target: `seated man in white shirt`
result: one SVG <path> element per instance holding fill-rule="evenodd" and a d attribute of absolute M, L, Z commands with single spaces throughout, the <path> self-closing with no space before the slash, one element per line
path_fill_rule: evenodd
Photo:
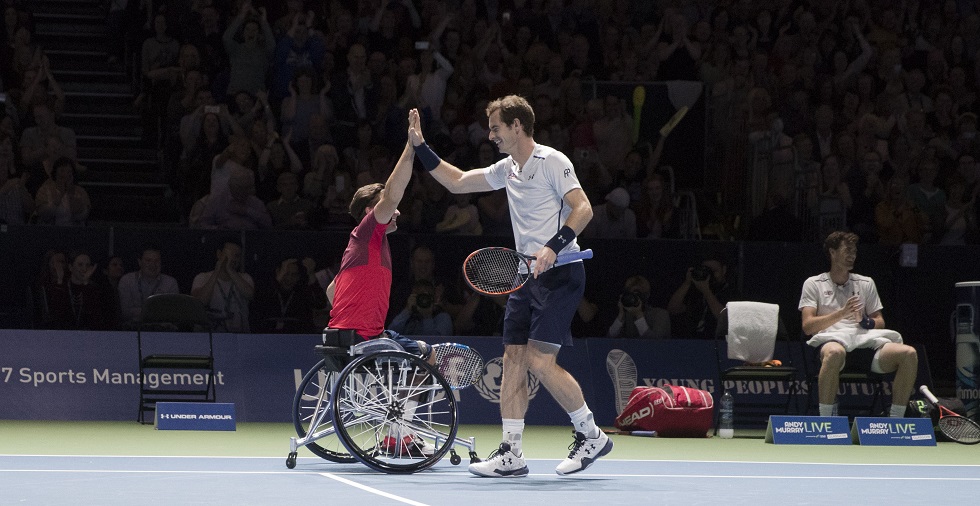
<path fill-rule="evenodd" d="M 802 313 L 803 332 L 812 336 L 807 344 L 817 348 L 821 365 L 818 375 L 818 392 L 820 416 L 835 415 L 840 372 L 845 368 L 858 368 L 880 374 L 895 373 L 890 416 L 899 418 L 904 415 L 917 375 L 917 354 L 914 348 L 904 344 L 899 333 L 885 328 L 881 304 L 874 281 L 869 277 L 851 273 L 855 261 L 858 236 L 851 232 L 836 231 L 829 234 L 823 245 L 831 262 L 831 271 L 808 278 L 804 283 L 799 308 Z"/>

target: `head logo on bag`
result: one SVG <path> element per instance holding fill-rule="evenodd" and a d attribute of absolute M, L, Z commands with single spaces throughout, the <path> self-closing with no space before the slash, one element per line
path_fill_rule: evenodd
<path fill-rule="evenodd" d="M 661 437 L 705 437 L 711 427 L 713 416 L 713 401 L 709 392 L 680 386 L 665 385 L 662 387 L 638 387 L 634 389 L 626 406 L 616 419 L 615 426 L 621 430 L 633 430 L 655 431 Z"/>
<path fill-rule="evenodd" d="M 630 413 L 622 419 L 622 424 L 627 426 L 632 425 L 644 418 L 652 417 L 654 413 L 654 404 L 651 403 L 646 406 L 641 407 Z M 658 402 L 662 403 L 662 399 L 658 399 Z M 625 411 L 623 415 L 626 415 Z"/>

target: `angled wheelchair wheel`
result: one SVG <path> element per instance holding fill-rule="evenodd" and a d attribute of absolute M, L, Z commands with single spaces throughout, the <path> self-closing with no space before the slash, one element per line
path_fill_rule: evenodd
<path fill-rule="evenodd" d="M 326 460 L 339 463 L 348 463 L 355 462 L 355 458 L 348 452 L 338 437 L 332 421 L 332 414 L 330 401 L 333 385 L 339 373 L 338 365 L 330 359 L 323 359 L 305 375 L 295 395 L 293 405 L 293 420 L 297 435 L 304 439 L 312 431 L 314 439 L 304 444 L 312 453 Z"/>
<path fill-rule="evenodd" d="M 339 374 L 334 391 L 333 419 L 340 440 L 354 458 L 371 468 L 385 473 L 412 473 L 427 469 L 435 464 L 452 448 L 458 427 L 456 401 L 450 386 L 433 366 L 413 355 L 399 351 L 383 351 L 358 357 Z"/>

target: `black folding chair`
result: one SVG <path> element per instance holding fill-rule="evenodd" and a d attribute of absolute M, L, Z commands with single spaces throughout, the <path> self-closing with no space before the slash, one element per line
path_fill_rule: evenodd
<path fill-rule="evenodd" d="M 146 423 L 145 412 L 154 410 L 157 402 L 216 402 L 216 396 L 212 324 L 205 306 L 199 299 L 186 294 L 157 294 L 149 297 L 143 305 L 141 319 L 137 329 L 140 395 L 138 417 L 139 423 Z M 191 343 L 183 336 L 179 339 L 167 339 L 163 333 L 175 332 L 207 334 L 206 349 L 201 335 L 197 343 Z M 147 374 L 173 374 L 175 380 L 162 389 L 159 384 L 147 384 Z M 165 348 L 165 353 L 144 353 L 144 348 Z M 203 385 L 199 384 L 198 374 L 204 374 Z M 175 348 L 184 353 L 174 353 Z"/>
<path fill-rule="evenodd" d="M 785 352 L 780 354 L 781 366 L 751 365 L 728 357 L 728 307 L 720 312 L 715 334 L 715 347 L 719 379 L 715 403 L 719 405 L 727 383 L 758 382 L 769 385 L 776 383 L 783 383 L 784 387 L 777 387 L 774 392 L 757 395 L 765 400 L 744 401 L 742 396 L 733 393 L 736 422 L 743 424 L 752 422 L 765 424 L 771 414 L 786 414 L 800 390 L 797 368 L 794 363 L 791 347 L 787 347 Z M 787 332 L 782 319 L 777 317 L 777 325 L 776 341 L 786 340 Z M 716 409 L 716 434 L 719 411 Z"/>

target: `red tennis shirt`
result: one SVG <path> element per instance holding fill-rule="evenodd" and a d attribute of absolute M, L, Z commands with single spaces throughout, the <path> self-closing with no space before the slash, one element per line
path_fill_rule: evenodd
<path fill-rule="evenodd" d="M 384 329 L 385 320 L 389 307 L 389 299 L 392 280 L 392 266 L 390 249 L 386 234 L 387 224 L 378 223 L 371 209 L 351 233 L 349 242 L 342 258 L 340 269 L 335 279 L 334 303 L 330 315 L 329 327 L 339 329 L 353 329 L 364 337 L 378 336 Z"/>

